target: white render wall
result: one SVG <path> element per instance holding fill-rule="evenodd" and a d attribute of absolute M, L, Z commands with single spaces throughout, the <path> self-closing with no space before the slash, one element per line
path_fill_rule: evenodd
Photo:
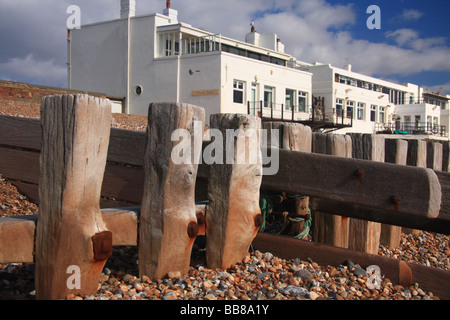
<path fill-rule="evenodd" d="M 69 54 L 69 87 L 73 89 L 84 90 L 94 92 L 101 92 L 111 96 L 126 97 L 127 81 L 127 25 L 126 20 L 115 20 L 108 23 L 95 24 L 87 26 L 83 26 L 82 29 L 75 29 L 70 31 Z"/>
<path fill-rule="evenodd" d="M 396 84 L 356 73 L 349 70 L 337 68 L 330 65 L 318 64 L 310 66 L 310 70 L 313 74 L 312 86 L 313 96 L 325 98 L 326 113 L 331 114 L 336 108 L 336 99 L 342 99 L 343 103 L 343 109 L 347 111 L 347 101 L 354 101 L 353 123 L 353 127 L 339 130 L 336 133 L 343 134 L 352 132 L 365 133 L 374 133 L 375 129 L 375 123 L 379 122 L 379 117 L 380 107 L 385 107 L 385 122 L 389 122 L 394 111 L 395 104 L 390 103 L 390 95 L 379 92 L 340 83 L 335 81 L 335 75 L 338 74 L 347 77 L 391 88 L 397 90 L 407 92 L 405 96 L 405 102 L 409 103 L 409 97 L 412 96 L 414 101 L 421 98 L 421 92 L 418 86 L 410 84 L 404 85 Z M 363 120 L 357 120 L 357 111 L 358 103 L 365 103 L 364 115 Z M 375 122 L 371 121 L 371 105 L 377 106 L 377 118 Z"/>
<path fill-rule="evenodd" d="M 405 116 L 410 116 L 412 125 L 413 123 L 414 125 L 416 116 L 420 116 L 420 122 L 424 123 L 427 122 L 428 117 L 432 117 L 432 122 L 434 118 L 440 119 L 441 111 L 440 107 L 434 105 L 421 103 L 423 104 L 400 105 L 396 106 L 396 111 L 397 115 L 401 117 L 401 122 L 405 122 Z M 440 125 L 440 121 L 436 124 Z"/>
<path fill-rule="evenodd" d="M 310 107 L 312 103 L 312 74 L 305 72 L 265 62 L 259 61 L 223 52 L 221 55 L 221 62 L 222 104 L 221 113 L 247 113 L 247 101 L 251 101 L 251 93 L 252 83 L 257 83 L 258 87 L 257 100 L 263 100 L 264 96 L 264 86 L 269 86 L 275 88 L 275 107 L 274 115 L 281 116 L 281 105 L 285 105 L 286 94 L 286 89 L 291 89 L 308 93 L 308 98 L 307 105 Z M 244 104 L 238 104 L 233 102 L 233 80 L 244 81 L 245 83 Z M 309 114 L 305 113 L 303 120 L 309 119 Z"/>
<path fill-rule="evenodd" d="M 179 85 L 179 102 L 192 104 L 201 107 L 205 108 L 205 123 L 209 124 L 211 114 L 221 113 L 221 87 L 220 78 L 221 66 L 220 62 L 221 56 L 219 52 L 213 52 L 211 53 L 205 53 L 194 55 L 188 55 L 178 58 L 180 62 Z"/>
<path fill-rule="evenodd" d="M 148 115 L 148 107 L 150 102 L 176 102 L 177 96 L 176 83 L 169 80 L 178 75 L 177 66 L 167 61 L 160 61 L 156 62 L 154 53 L 157 45 L 156 40 L 156 29 L 158 25 L 167 24 L 168 18 L 158 15 L 151 15 L 132 18 L 131 22 L 130 63 L 129 86 L 129 109 L 127 112 L 133 114 Z M 142 87 L 142 93 L 139 95 L 136 94 L 136 86 Z"/>

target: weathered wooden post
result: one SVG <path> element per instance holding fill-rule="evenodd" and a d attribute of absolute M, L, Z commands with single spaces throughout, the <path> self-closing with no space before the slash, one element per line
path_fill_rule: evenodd
<path fill-rule="evenodd" d="M 427 168 L 427 142 L 423 140 L 413 139 L 409 139 L 408 142 L 407 165 L 411 166 L 415 166 L 423 168 Z M 409 228 L 402 227 L 402 232 L 408 234 L 418 234 L 421 230 Z"/>
<path fill-rule="evenodd" d="M 213 114 L 211 118 L 211 137 L 215 137 L 214 141 L 216 161 L 210 165 L 210 175 L 208 187 L 209 203 L 206 218 L 206 253 L 207 265 L 211 268 L 226 268 L 243 259 L 248 253 L 249 246 L 256 235 L 263 221 L 259 205 L 259 194 L 262 177 L 262 156 L 260 148 L 260 132 L 261 122 L 259 118 L 241 114 Z M 226 141 L 220 140 L 225 137 Z"/>
<path fill-rule="evenodd" d="M 267 121 L 262 124 L 263 129 L 265 130 L 268 138 L 267 145 L 287 150 L 311 153 L 312 147 L 312 131 L 310 127 L 297 123 L 293 123 L 277 121 Z M 309 206 L 310 197 L 302 195 L 291 194 L 286 197 L 287 199 L 275 204 L 273 202 L 271 194 L 266 201 L 272 202 L 272 214 L 277 214 L 282 215 L 286 212 L 288 212 L 287 218 L 285 215 L 286 222 L 280 234 L 292 236 L 299 238 L 309 238 L 311 220 Z M 278 130 L 277 134 L 272 135 L 272 130 Z M 281 208 L 288 211 L 283 212 L 277 211 Z M 272 141 L 275 137 L 279 137 L 277 141 Z"/>
<path fill-rule="evenodd" d="M 337 215 L 314 211 L 313 214 L 313 241 L 338 247 L 348 248 L 349 234 L 349 224 L 350 218 Z M 313 152 L 316 153 L 332 155 L 341 157 L 352 158 L 352 141 L 350 136 L 346 135 L 337 135 L 331 134 L 313 133 Z"/>
<path fill-rule="evenodd" d="M 290 123 L 278 121 L 268 121 L 262 123 L 262 128 L 267 130 L 268 145 L 279 148 L 287 150 L 305 152 L 311 152 L 312 144 L 312 131 L 310 127 L 297 123 Z M 271 141 L 272 136 L 271 131 L 273 130 L 278 130 L 279 141 Z"/>
<path fill-rule="evenodd" d="M 450 170 L 450 142 L 448 141 L 446 141 L 442 143 L 443 145 L 443 150 L 442 171 L 447 172 L 449 172 Z"/>
<path fill-rule="evenodd" d="M 406 165 L 407 161 L 407 156 L 408 142 L 404 140 L 396 139 L 385 139 L 385 162 L 389 163 L 393 163 L 401 165 Z M 392 249 L 399 247 L 401 240 L 402 227 L 385 224 L 382 224 L 381 229 L 380 243 L 385 246 Z"/>
<path fill-rule="evenodd" d="M 86 95 L 61 95 L 43 97 L 41 108 L 42 143 L 40 159 L 40 175 L 39 188 L 40 206 L 37 226 L 36 247 L 36 299 L 63 299 L 68 294 L 91 294 L 96 293 L 100 274 L 108 257 L 112 252 L 112 236 L 104 224 L 100 210 L 100 195 L 108 148 L 111 123 L 111 102 L 107 99 L 96 98 Z"/>
<path fill-rule="evenodd" d="M 443 167 L 443 145 L 442 143 L 429 141 L 428 143 L 427 141 L 427 167 L 433 169 L 433 170 L 442 171 Z"/>
<path fill-rule="evenodd" d="M 380 242 L 381 228 L 381 224 L 376 222 L 350 218 L 349 245 L 349 249 L 368 253 L 377 254 Z M 353 158 L 375 161 L 384 162 L 385 154 L 385 138 L 379 135 L 365 134 L 350 134 L 352 141 L 352 149 Z"/>
<path fill-rule="evenodd" d="M 169 103 L 154 103 L 149 106 L 147 137 L 144 165 L 145 178 L 139 229 L 139 272 L 141 276 L 146 275 L 153 279 L 163 279 L 170 271 L 178 271 L 184 274 L 188 272 L 192 247 L 199 229 L 197 222 L 195 200 L 195 185 L 201 152 L 205 113 L 204 109 L 193 105 Z"/>

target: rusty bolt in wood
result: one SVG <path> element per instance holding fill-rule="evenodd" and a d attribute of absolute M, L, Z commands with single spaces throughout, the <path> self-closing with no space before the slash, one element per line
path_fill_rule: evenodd
<path fill-rule="evenodd" d="M 264 221 L 264 217 L 260 214 L 259 214 L 255 216 L 255 226 L 259 228 L 260 227 L 263 225 Z"/>
<path fill-rule="evenodd" d="M 110 231 L 103 231 L 92 236 L 94 256 L 95 261 L 100 261 L 108 259 L 112 254 L 113 247 L 112 244 L 112 232 Z"/>
<path fill-rule="evenodd" d="M 400 199 L 401 200 L 399 195 L 394 195 L 392 196 L 391 196 L 390 200 L 392 204 L 398 205 L 400 203 Z"/>
<path fill-rule="evenodd" d="M 360 179 L 364 177 L 365 175 L 365 171 L 362 169 L 356 169 L 354 173 L 357 178 Z"/>
<path fill-rule="evenodd" d="M 197 223 L 200 225 L 201 225 L 205 224 L 206 220 L 206 218 L 203 212 L 197 212 L 196 215 L 197 219 Z"/>
<path fill-rule="evenodd" d="M 195 238 L 197 236 L 199 229 L 199 228 L 197 223 L 192 221 L 192 222 L 189 223 L 187 232 L 189 237 L 191 238 Z"/>

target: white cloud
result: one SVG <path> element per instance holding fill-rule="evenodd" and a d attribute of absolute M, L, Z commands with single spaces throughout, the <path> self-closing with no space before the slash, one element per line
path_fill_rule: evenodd
<path fill-rule="evenodd" d="M 67 75 L 66 68 L 63 66 L 56 64 L 54 60 L 52 59 L 44 61 L 35 59 L 33 54 L 29 53 L 26 57 L 20 58 L 15 57 L 10 59 L 6 62 L 0 64 L 0 75 L 5 75 L 4 78 L 16 81 L 24 79 L 28 79 L 28 81 L 37 81 L 42 84 L 48 82 L 61 85 L 65 83 Z"/>
<path fill-rule="evenodd" d="M 393 31 L 386 32 L 386 37 L 394 41 L 400 46 L 414 49 L 418 51 L 422 51 L 437 46 L 442 46 L 446 44 L 447 38 L 443 37 L 420 38 L 419 33 L 413 29 L 400 29 Z"/>
<path fill-rule="evenodd" d="M 402 13 L 398 18 L 404 21 L 412 21 L 420 19 L 424 14 L 420 11 L 415 9 L 404 9 Z"/>
<path fill-rule="evenodd" d="M 358 21 L 358 13 L 352 4 L 335 4 L 325 0 L 255 0 L 251 1 L 233 0 L 194 0 L 184 1 L 172 1 L 172 7 L 179 11 L 179 20 L 197 27 L 242 41 L 249 30 L 250 21 L 255 21 L 257 30 L 262 33 L 276 33 L 285 45 L 287 52 L 304 61 L 330 63 L 341 68 L 348 59 L 356 72 L 392 78 L 396 75 L 408 75 L 424 71 L 450 71 L 450 50 L 444 37 L 424 37 L 415 29 L 401 29 L 385 32 L 386 43 L 372 42 L 362 39 L 357 39 L 352 32 Z M 31 0 L 14 1 L 10 0 L 0 0 L 0 77 L 36 77 L 44 84 L 53 85 L 53 81 L 59 81 L 65 77 L 66 61 L 66 34 L 67 6 L 75 4 L 80 6 L 82 24 L 119 18 L 120 12 L 120 0 L 42 0 L 38 2 Z M 161 0 L 137 1 L 137 16 L 156 12 L 161 13 L 166 3 Z M 406 9 L 398 17 L 403 21 L 412 21 L 420 19 L 424 14 L 419 10 Z"/>

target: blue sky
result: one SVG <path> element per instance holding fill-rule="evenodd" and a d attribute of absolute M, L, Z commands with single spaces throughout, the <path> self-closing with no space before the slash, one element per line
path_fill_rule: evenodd
<path fill-rule="evenodd" d="M 276 33 L 285 45 L 286 51 L 302 61 L 328 63 L 341 68 L 348 62 L 353 65 L 353 71 L 400 83 L 409 82 L 421 85 L 431 92 L 450 94 L 450 41 L 449 36 L 450 24 L 447 17 L 450 7 L 450 0 L 355 0 L 351 1 L 337 0 L 256 0 L 249 1 L 235 0 L 172 0 L 172 7 L 179 11 L 179 20 L 200 28 L 239 40 L 244 40 L 251 21 L 255 22 L 257 30 L 262 33 Z M 119 18 L 120 0 L 0 0 L 0 79 L 34 83 L 53 86 L 67 86 L 66 22 L 69 16 L 66 12 L 70 5 L 78 5 L 81 9 L 82 24 Z M 137 0 L 137 16 L 156 12 L 162 13 L 166 0 Z M 370 5 L 378 5 L 381 11 L 381 30 L 368 30 L 366 23 L 370 15 L 365 12 Z"/>

